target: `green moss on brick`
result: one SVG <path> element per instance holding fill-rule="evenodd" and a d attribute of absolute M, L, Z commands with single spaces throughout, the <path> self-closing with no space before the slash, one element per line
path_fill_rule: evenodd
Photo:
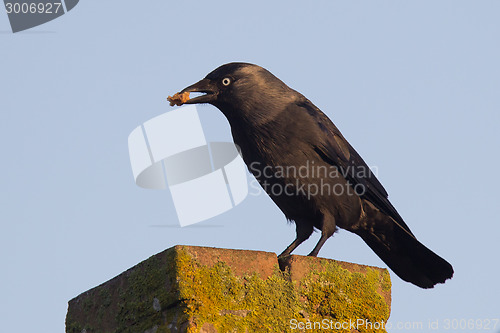
<path fill-rule="evenodd" d="M 354 272 L 341 268 L 339 264 L 333 261 L 322 262 L 322 270 L 313 270 L 301 280 L 300 296 L 305 300 L 306 311 L 310 314 L 310 321 L 319 321 L 328 318 L 335 322 L 342 323 L 364 319 L 373 324 L 385 323 L 389 316 L 389 306 L 377 291 L 380 281 L 384 281 L 383 288 L 391 287 L 387 271 L 380 271 L 368 268 L 365 274 Z M 372 325 L 360 325 L 356 328 L 361 332 L 375 332 Z M 344 330 L 340 328 L 339 332 L 351 332 L 350 327 Z"/>
<path fill-rule="evenodd" d="M 170 332 L 165 322 L 164 311 L 156 311 L 153 307 L 153 302 L 155 298 L 159 300 L 160 306 L 164 309 L 169 307 L 178 302 L 176 280 L 175 257 L 174 249 L 170 249 L 163 258 L 155 255 L 128 272 L 127 282 L 119 296 L 118 306 L 119 310 L 116 316 L 117 327 L 115 332 L 143 332 L 155 326 L 158 326 L 156 333 L 166 332 Z"/>
<path fill-rule="evenodd" d="M 298 281 L 293 281 L 288 270 L 280 270 L 277 262 L 271 276 L 263 277 L 256 273 L 244 275 L 235 273 L 229 265 L 215 257 L 211 265 L 202 265 L 190 252 L 189 247 L 178 246 L 150 258 L 112 280 L 83 294 L 71 302 L 66 321 L 66 332 L 79 333 L 85 328 L 88 333 L 101 332 L 152 332 L 151 328 L 156 328 L 156 333 L 170 333 L 173 326 L 181 332 L 198 333 L 203 325 L 210 325 L 219 332 L 298 332 L 289 326 L 292 319 L 297 323 L 320 322 L 326 319 L 335 322 L 364 319 L 374 323 L 385 322 L 389 316 L 389 306 L 378 291 L 391 290 L 390 274 L 385 270 L 367 268 L 362 274 L 344 269 L 335 261 L 311 261 L 310 270 Z M 374 332 L 367 327 L 359 326 L 359 332 Z M 160 306 L 153 306 L 155 297 Z M 321 332 L 313 329 L 307 332 Z M 347 329 L 339 332 L 351 332 Z"/>
<path fill-rule="evenodd" d="M 264 280 L 255 274 L 241 278 L 234 275 L 226 264 L 220 262 L 212 267 L 201 266 L 187 252 L 180 250 L 177 257 L 180 294 L 185 303 L 187 316 L 195 318 L 197 329 L 207 322 L 212 324 L 220 332 L 245 332 L 245 330 L 263 332 L 292 332 L 289 321 L 293 319 L 304 322 L 306 317 L 311 321 L 321 321 L 325 319 L 342 322 L 360 319 L 365 319 L 373 323 L 384 323 L 389 316 L 389 306 L 377 291 L 381 283 L 383 289 L 390 288 L 389 272 L 367 268 L 366 274 L 354 273 L 342 268 L 334 261 L 322 263 L 322 270 L 313 270 L 299 282 L 292 282 L 287 271 L 283 272 L 277 266 L 272 276 Z M 221 315 L 221 311 L 227 313 L 228 311 L 249 310 L 245 316 Z M 369 327 L 359 326 L 361 332 L 373 332 Z M 194 328 L 189 332 L 198 332 Z M 299 301 L 304 299 L 304 305 Z"/>
<path fill-rule="evenodd" d="M 289 323 L 282 318 L 293 318 L 298 314 L 300 307 L 296 293 L 292 283 L 276 265 L 273 275 L 264 280 L 256 274 L 241 277 L 234 275 L 230 267 L 224 263 L 220 262 L 211 267 L 199 265 L 187 251 L 179 250 L 177 254 L 180 296 L 184 301 L 187 316 L 195 318 L 196 325 L 187 332 L 197 332 L 204 323 L 210 323 L 220 332 L 285 332 Z"/>

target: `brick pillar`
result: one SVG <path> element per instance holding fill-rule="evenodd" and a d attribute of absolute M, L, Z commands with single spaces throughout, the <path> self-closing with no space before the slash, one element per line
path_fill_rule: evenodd
<path fill-rule="evenodd" d="M 149 258 L 112 279 L 70 300 L 66 321 L 66 333 L 86 333 L 137 332 L 141 333 L 202 332 L 211 333 L 242 332 L 385 332 L 383 326 L 389 317 L 391 284 L 388 271 L 384 269 L 326 259 L 292 255 L 278 261 L 276 254 L 267 252 L 188 246 L 175 246 Z"/>

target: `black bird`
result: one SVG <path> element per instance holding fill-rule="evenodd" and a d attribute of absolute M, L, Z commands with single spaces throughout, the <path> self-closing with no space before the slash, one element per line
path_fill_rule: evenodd
<path fill-rule="evenodd" d="M 230 63 L 221 66 L 210 73 L 202 80 L 182 90 L 181 93 L 198 92 L 204 94 L 188 100 L 186 104 L 208 103 L 220 109 L 229 122 L 234 142 L 240 148 L 243 159 L 250 171 L 288 219 L 296 224 L 296 238 L 279 257 L 288 255 L 312 234 L 314 228 L 321 230 L 321 238 L 309 256 L 316 256 L 325 242 L 339 227 L 359 235 L 376 254 L 402 279 L 423 288 L 431 288 L 438 283 L 443 283 L 453 275 L 453 268 L 449 263 L 419 242 L 388 199 L 388 194 L 364 161 L 328 117 L 303 95 L 292 89 L 264 68 L 249 63 Z"/>

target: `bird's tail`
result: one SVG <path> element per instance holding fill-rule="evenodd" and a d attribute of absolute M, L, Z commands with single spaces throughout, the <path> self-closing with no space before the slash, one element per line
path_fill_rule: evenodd
<path fill-rule="evenodd" d="M 370 220 L 366 227 L 355 231 L 367 244 L 389 267 L 392 271 L 402 279 L 423 288 L 430 288 L 439 283 L 443 283 L 454 275 L 453 268 L 448 262 L 436 254 L 421 243 L 407 230 L 388 216 L 379 212 L 376 219 L 383 219 L 383 221 Z"/>

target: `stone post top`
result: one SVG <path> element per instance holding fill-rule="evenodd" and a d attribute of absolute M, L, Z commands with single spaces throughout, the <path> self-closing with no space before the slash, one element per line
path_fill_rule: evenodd
<path fill-rule="evenodd" d="M 387 269 L 320 258 L 293 255 L 278 259 L 275 253 L 269 252 L 177 245 L 149 258 L 110 280 L 70 300 L 66 321 L 66 332 L 79 333 L 104 332 L 142 332 L 146 333 L 179 332 L 318 332 L 331 330 L 341 332 L 385 332 L 384 326 L 389 316 L 391 299 L 391 283 Z"/>

